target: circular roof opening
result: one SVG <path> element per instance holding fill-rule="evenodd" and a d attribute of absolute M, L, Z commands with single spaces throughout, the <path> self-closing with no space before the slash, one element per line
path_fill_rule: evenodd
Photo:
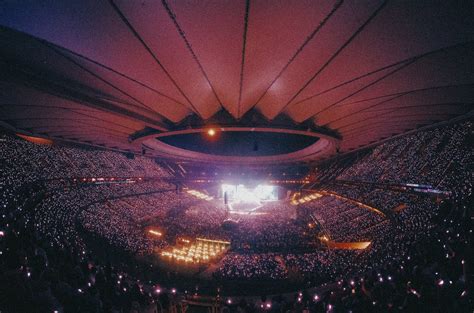
<path fill-rule="evenodd" d="M 161 137 L 156 138 L 157 140 L 174 147 L 201 153 L 223 156 L 268 156 L 292 153 L 301 150 L 310 146 L 317 142 L 320 138 L 301 134 L 269 132 L 239 131 L 218 131 L 213 129 L 212 135 L 208 132 L 202 132 L 179 134 Z"/>

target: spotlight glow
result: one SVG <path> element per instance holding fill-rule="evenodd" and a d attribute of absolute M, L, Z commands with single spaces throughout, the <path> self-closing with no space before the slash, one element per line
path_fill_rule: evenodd
<path fill-rule="evenodd" d="M 232 202 L 258 202 L 262 200 L 269 201 L 273 201 L 278 200 L 277 190 L 274 186 L 268 185 L 257 185 L 255 188 L 251 189 L 241 184 L 237 185 L 226 184 L 222 184 L 221 188 L 223 194 L 227 194 L 228 199 Z"/>

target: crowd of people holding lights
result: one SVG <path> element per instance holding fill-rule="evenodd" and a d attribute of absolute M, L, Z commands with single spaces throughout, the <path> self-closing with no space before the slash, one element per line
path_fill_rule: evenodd
<path fill-rule="evenodd" d="M 305 225 L 298 222 L 301 217 L 290 202 L 275 202 L 261 208 L 262 215 L 239 216 L 239 229 L 233 232 L 223 229 L 221 223 L 228 215 L 221 203 L 201 200 L 177 191 L 165 179 L 171 175 L 151 159 L 144 157 L 127 158 L 123 153 L 65 146 L 46 146 L 34 144 L 5 133 L 0 138 L 0 192 L 2 211 L 0 229 L 0 310 L 7 312 L 37 311 L 44 312 L 166 312 L 180 308 L 188 291 L 150 279 L 150 267 L 101 259 L 92 253 L 82 235 L 86 233 L 102 238 L 117 248 L 139 254 L 150 253 L 157 245 L 161 248 L 169 246 L 169 238 L 200 236 L 234 241 L 236 247 L 221 259 L 213 276 L 217 284 L 222 281 L 264 281 L 280 283 L 290 280 L 298 283 L 301 289 L 292 293 L 256 298 L 225 298 L 223 290 L 222 304 L 228 311 L 319 312 L 380 312 L 423 311 L 429 307 L 431 312 L 468 312 L 472 310 L 469 248 L 472 241 L 471 209 L 472 205 L 472 122 L 468 121 L 407 135 L 346 158 L 337 158 L 317 167 L 316 188 L 333 192 L 347 199 L 327 195 L 304 204 L 304 211 L 318 220 L 334 241 L 371 241 L 370 247 L 362 251 L 322 249 L 296 251 L 295 246 L 304 240 Z M 110 177 L 112 172 L 114 177 L 142 177 L 144 181 L 121 184 L 66 184 L 64 180 L 79 177 Z M 386 184 L 407 184 L 425 185 L 447 192 L 445 196 L 389 190 Z M 142 227 L 160 221 L 160 226 L 168 232 L 166 238 L 157 240 L 146 237 Z M 355 200 L 379 209 L 384 215 L 362 209 Z"/>

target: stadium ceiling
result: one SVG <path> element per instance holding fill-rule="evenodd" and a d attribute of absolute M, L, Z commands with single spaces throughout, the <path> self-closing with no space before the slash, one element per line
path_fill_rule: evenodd
<path fill-rule="evenodd" d="M 2 1 L 0 8 L 0 124 L 19 132 L 136 152 L 143 151 L 143 138 L 157 133 L 178 132 L 187 129 L 206 129 L 209 125 L 231 127 L 273 128 L 278 130 L 305 131 L 334 138 L 333 147 L 325 153 L 347 152 L 423 126 L 472 115 L 474 99 L 474 6 L 472 1 L 267 1 L 260 0 L 234 1 L 131 1 L 125 0 L 33 1 Z M 149 155 L 170 155 L 145 147 Z M 323 156 L 315 153 L 304 161 L 316 161 Z"/>

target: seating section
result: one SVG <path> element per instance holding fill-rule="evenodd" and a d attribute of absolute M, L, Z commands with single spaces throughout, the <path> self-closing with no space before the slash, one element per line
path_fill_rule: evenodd
<path fill-rule="evenodd" d="M 231 250 L 207 269 L 217 286 L 226 282 L 255 282 L 255 294 L 260 294 L 258 287 L 262 282 L 296 283 L 308 290 L 289 298 L 274 298 L 271 302 L 292 311 L 304 308 L 316 312 L 336 308 L 343 311 L 412 311 L 435 305 L 439 312 L 467 312 L 470 304 L 465 267 L 468 259 L 472 237 L 471 213 L 473 178 L 472 121 L 465 122 L 410 134 L 358 153 L 329 160 L 313 170 L 316 178 L 311 184 L 324 196 L 295 206 L 287 201 L 268 202 L 250 214 L 232 216 L 220 200 L 202 200 L 179 190 L 170 181 L 171 175 L 151 159 L 138 156 L 131 160 L 122 153 L 63 146 L 40 146 L 3 133 L 0 137 L 0 206 L 2 210 L 0 226 L 0 289 L 0 312 L 31 312 L 34 307 L 39 312 L 131 312 L 132 307 L 140 307 L 133 312 L 152 311 L 160 307 L 177 309 L 187 292 L 173 290 L 175 281 L 187 284 L 172 272 L 162 272 L 142 260 L 154 255 L 154 249 L 169 248 L 179 238 L 205 238 L 231 241 Z M 130 256 L 141 260 L 117 262 L 109 255 L 104 259 L 92 253 L 90 244 L 94 239 Z M 343 242 L 371 241 L 370 247 L 361 251 L 327 249 L 317 235 L 327 234 L 330 241 Z M 390 188 L 394 184 L 423 184 L 447 192 L 444 196 Z M 233 310 L 257 311 L 271 309 L 250 301 L 245 304 L 227 305 Z M 133 179 L 127 183 L 118 179 L 112 183 L 82 182 L 73 178 L 113 177 Z M 157 227 L 163 231 L 163 237 L 152 238 L 146 234 L 147 227 Z M 307 222 L 311 217 L 318 221 L 317 233 L 311 233 Z M 225 229 L 222 224 L 229 217 L 238 225 L 233 230 Z M 371 211 L 367 206 L 375 208 L 384 214 Z"/>

